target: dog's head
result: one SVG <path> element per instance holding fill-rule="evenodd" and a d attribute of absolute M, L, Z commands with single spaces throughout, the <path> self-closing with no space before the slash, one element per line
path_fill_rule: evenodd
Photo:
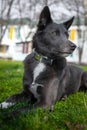
<path fill-rule="evenodd" d="M 48 7 L 46 5 L 42 11 L 40 15 L 40 19 L 39 20 L 37 31 L 33 38 L 33 48 L 35 48 L 35 50 L 39 53 L 43 55 L 51 58 L 53 57 L 60 56 L 65 57 L 72 53 L 75 50 L 76 46 L 75 44 L 68 40 L 69 35 L 68 34 L 68 30 L 71 25 L 73 21 L 74 17 L 73 17 L 69 20 L 61 24 L 58 24 L 54 22 L 53 21 L 51 17 L 50 11 Z"/>

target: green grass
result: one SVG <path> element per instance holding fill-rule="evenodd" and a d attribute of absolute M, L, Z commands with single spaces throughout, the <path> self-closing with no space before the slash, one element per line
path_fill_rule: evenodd
<path fill-rule="evenodd" d="M 0 109 L 0 130 L 87 130 L 87 93 L 79 92 L 77 93 L 72 95 L 67 98 L 65 102 L 61 101 L 58 101 L 55 105 L 54 111 L 53 112 L 49 112 L 48 110 L 44 112 L 43 109 L 33 110 L 24 114 L 20 114 L 16 117 L 13 116 L 9 118 L 4 114 L 16 108 L 14 107 L 18 107 L 18 104 L 15 106 L 11 108 L 5 109 L 4 110 Z M 6 61 L 0 60 L 0 102 L 4 101 L 7 97 L 22 90 L 22 85 L 23 67 L 23 63 L 21 62 Z M 84 67 L 82 66 L 83 69 L 87 70 L 87 67 Z"/>

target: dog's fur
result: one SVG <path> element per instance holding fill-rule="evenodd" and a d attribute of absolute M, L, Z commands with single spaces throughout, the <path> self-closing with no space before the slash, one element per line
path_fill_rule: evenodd
<path fill-rule="evenodd" d="M 37 30 L 33 38 L 33 44 L 34 52 L 33 52 L 29 55 L 28 55 L 24 61 L 24 68 L 23 87 L 23 92 L 20 93 L 12 96 L 8 98 L 5 102 L 1 103 L 1 107 L 6 107 L 14 104 L 15 102 L 26 101 L 34 102 L 34 103 L 33 107 L 37 108 L 39 107 L 52 109 L 56 101 L 69 95 L 81 90 L 86 90 L 87 88 L 87 73 L 85 72 L 81 69 L 75 66 L 71 65 L 67 63 L 65 57 L 72 53 L 76 47 L 76 45 L 70 41 L 68 39 L 68 30 L 72 23 L 74 18 L 73 17 L 69 20 L 68 21 L 61 24 L 54 23 L 51 17 L 50 12 L 48 7 L 46 5 L 42 11 L 40 15 L 40 17 L 38 25 Z M 39 57 L 41 58 L 36 58 Z"/>

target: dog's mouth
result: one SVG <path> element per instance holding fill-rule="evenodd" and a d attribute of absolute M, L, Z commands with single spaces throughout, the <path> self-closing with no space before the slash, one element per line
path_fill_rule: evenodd
<path fill-rule="evenodd" d="M 72 44 L 71 45 L 73 46 L 71 46 L 67 48 L 67 47 L 59 49 L 57 49 L 57 48 L 52 50 L 52 52 L 55 56 L 59 56 L 66 57 L 73 53 L 74 49 L 75 51 L 76 45 Z"/>
<path fill-rule="evenodd" d="M 64 51 L 66 52 L 60 51 L 56 52 L 56 51 L 51 55 L 55 56 L 59 56 L 66 57 L 70 55 L 71 53 L 72 55 L 72 51 Z"/>
<path fill-rule="evenodd" d="M 59 52 L 59 54 L 71 54 L 73 52 Z"/>

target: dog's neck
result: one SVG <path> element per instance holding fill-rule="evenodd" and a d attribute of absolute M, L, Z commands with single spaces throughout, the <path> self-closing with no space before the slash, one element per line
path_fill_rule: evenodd
<path fill-rule="evenodd" d="M 53 61 L 53 63 L 52 63 L 55 69 L 60 70 L 64 69 L 67 63 L 66 64 L 66 59 L 63 57 L 56 57 Z"/>
<path fill-rule="evenodd" d="M 37 61 L 46 63 L 47 64 L 52 65 L 54 59 L 52 59 L 46 56 L 43 56 L 43 55 L 39 53 L 34 50 L 33 53 L 34 51 L 34 56 Z"/>
<path fill-rule="evenodd" d="M 37 61 L 42 62 L 46 64 L 48 64 L 52 66 L 54 66 L 54 68 L 61 69 L 63 69 L 66 65 L 66 59 L 63 57 L 58 57 L 58 56 L 54 58 L 50 58 L 46 56 L 44 56 L 41 54 L 40 54 L 34 50 L 34 56 Z"/>

